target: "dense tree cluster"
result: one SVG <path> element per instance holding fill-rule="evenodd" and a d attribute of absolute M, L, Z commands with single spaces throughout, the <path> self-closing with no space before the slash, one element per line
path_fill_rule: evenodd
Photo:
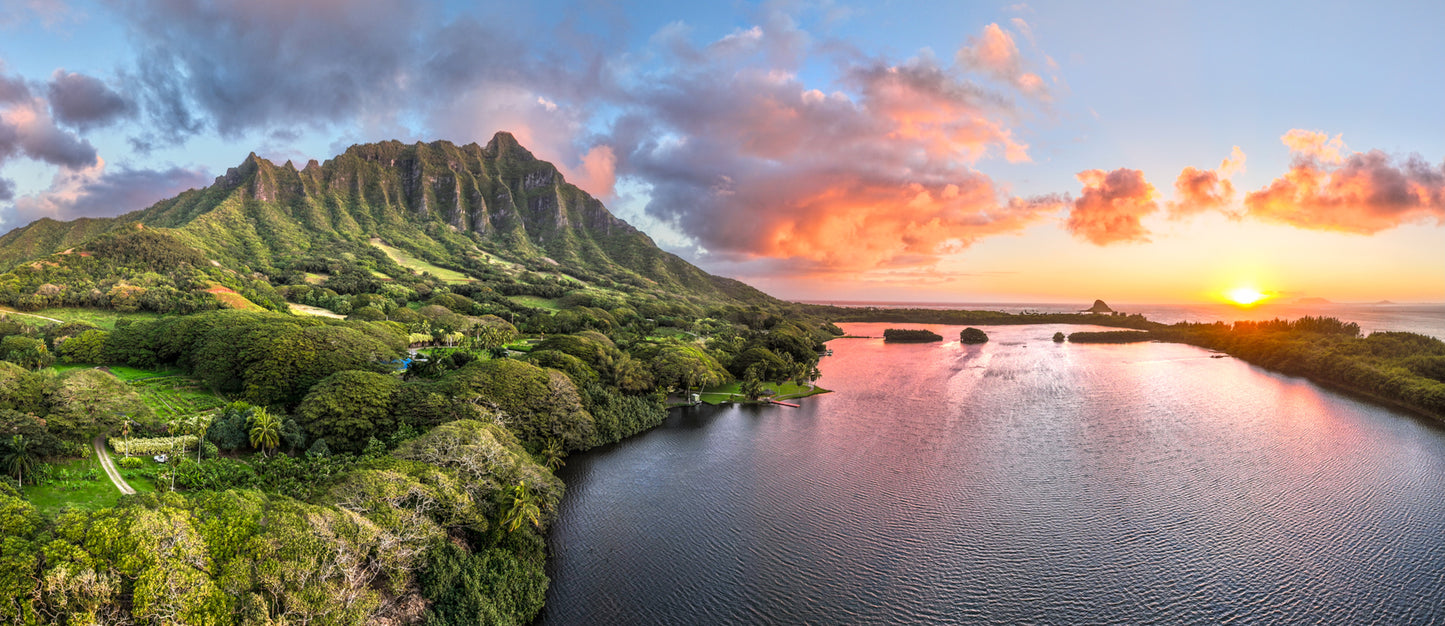
<path fill-rule="evenodd" d="M 106 362 L 144 367 L 175 365 L 187 370 L 220 392 L 238 395 L 256 404 L 294 406 L 316 382 L 340 370 L 389 371 L 407 340 L 400 328 L 367 322 L 342 322 L 315 317 L 301 317 L 263 312 L 217 311 L 195 315 L 134 322 L 111 331 L 105 346 Z"/>
<path fill-rule="evenodd" d="M 1081 331 L 1068 334 L 1068 340 L 1072 343 L 1131 343 L 1151 341 L 1155 338 L 1151 333 L 1138 331 Z"/>
<path fill-rule="evenodd" d="M 478 422 L 456 422 L 407 444 L 393 456 L 373 458 L 327 481 L 329 486 L 309 501 L 248 489 L 139 495 L 100 511 L 71 510 L 53 519 L 42 518 L 13 488 L 0 483 L 0 526 L 7 530 L 0 551 L 0 619 L 15 623 L 107 623 L 135 621 L 184 624 L 369 623 L 381 618 L 432 623 L 524 623 L 540 609 L 545 590 L 543 532 L 562 490 L 560 482 L 535 462 L 504 429 Z M 536 522 L 505 531 L 493 521 L 510 514 L 509 485 L 526 484 L 527 504 L 538 512 Z"/>
<path fill-rule="evenodd" d="M 988 335 L 982 330 L 977 328 L 969 327 L 964 329 L 960 333 L 960 342 L 963 344 L 981 344 L 988 342 Z"/>
<path fill-rule="evenodd" d="M 932 331 L 925 329 L 890 329 L 884 330 L 884 338 L 885 342 L 899 343 L 918 343 L 937 342 L 942 341 L 943 337 Z"/>

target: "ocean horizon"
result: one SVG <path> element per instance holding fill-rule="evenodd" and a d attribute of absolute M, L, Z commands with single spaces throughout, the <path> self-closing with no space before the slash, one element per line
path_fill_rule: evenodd
<path fill-rule="evenodd" d="M 1306 316 L 1333 317 L 1360 325 L 1362 333 L 1383 332 L 1414 332 L 1445 340 L 1445 303 L 1292 303 L 1276 302 L 1244 307 L 1221 303 L 1170 304 L 1114 302 L 1105 301 L 1115 310 L 1128 314 L 1141 314 L 1151 321 L 1168 324 L 1186 321 L 1200 323 L 1294 319 Z M 903 302 L 824 300 L 802 300 L 803 303 L 850 307 L 913 308 L 948 310 L 981 310 L 1020 313 L 1026 311 L 1042 313 L 1077 313 L 1091 306 L 1092 302 L 1070 303 L 1004 302 Z"/>

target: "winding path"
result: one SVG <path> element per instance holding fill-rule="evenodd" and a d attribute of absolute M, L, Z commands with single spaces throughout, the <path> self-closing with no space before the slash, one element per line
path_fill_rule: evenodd
<path fill-rule="evenodd" d="M 135 494 L 136 492 L 123 478 L 118 471 L 105 449 L 103 436 L 96 436 L 92 441 L 97 457 L 105 471 L 117 488 L 124 494 Z"/>
<path fill-rule="evenodd" d="M 7 307 L 0 307 L 0 313 L 20 315 L 25 316 L 38 318 L 61 324 L 66 323 L 62 320 L 53 318 L 29 313 L 25 313 L 11 309 Z"/>

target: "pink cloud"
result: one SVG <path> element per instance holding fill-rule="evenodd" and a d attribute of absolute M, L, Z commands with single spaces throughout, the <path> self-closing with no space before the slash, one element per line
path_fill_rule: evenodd
<path fill-rule="evenodd" d="M 1086 170 L 1075 176 L 1084 185 L 1082 195 L 1075 200 L 1066 222 L 1066 228 L 1076 237 L 1101 246 L 1117 243 L 1147 242 L 1149 231 L 1141 224 L 1141 218 L 1159 210 L 1155 188 L 1146 181 L 1142 171 L 1120 168 L 1107 173 L 1101 170 Z"/>
<path fill-rule="evenodd" d="M 571 174 L 564 171 L 564 178 L 596 197 L 603 198 L 612 197 L 615 191 L 617 158 L 610 146 L 602 145 L 593 147 L 582 158 L 580 169 Z"/>
<path fill-rule="evenodd" d="M 1371 234 L 1410 223 L 1445 225 L 1445 163 L 1435 167 L 1416 154 L 1401 161 L 1377 150 L 1346 155 L 1341 135 L 1331 139 L 1323 133 L 1295 129 L 1283 136 L 1282 140 L 1294 153 L 1294 160 L 1289 171 L 1262 189 L 1248 194 L 1245 203 L 1248 215 L 1262 221 L 1285 224 L 1301 228 L 1361 234 Z"/>
<path fill-rule="evenodd" d="M 1027 95 L 1047 100 L 1049 96 L 1043 79 L 1036 73 L 1026 71 L 1024 62 L 1013 36 L 994 22 L 986 26 L 979 37 L 969 37 L 969 43 L 957 51 L 956 60 L 961 66 L 985 73 L 996 79 L 1010 84 Z M 1024 20 L 1015 17 L 1011 22 L 1032 42 L 1032 30 Z"/>

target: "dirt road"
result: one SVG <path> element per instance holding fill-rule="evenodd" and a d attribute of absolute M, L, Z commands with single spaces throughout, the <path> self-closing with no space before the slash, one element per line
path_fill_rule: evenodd
<path fill-rule="evenodd" d="M 104 438 L 101 436 L 96 436 L 92 441 L 97 457 L 105 471 L 117 488 L 124 494 L 136 494 L 135 490 L 130 486 L 126 482 L 120 474 L 107 453 L 104 446 Z"/>

